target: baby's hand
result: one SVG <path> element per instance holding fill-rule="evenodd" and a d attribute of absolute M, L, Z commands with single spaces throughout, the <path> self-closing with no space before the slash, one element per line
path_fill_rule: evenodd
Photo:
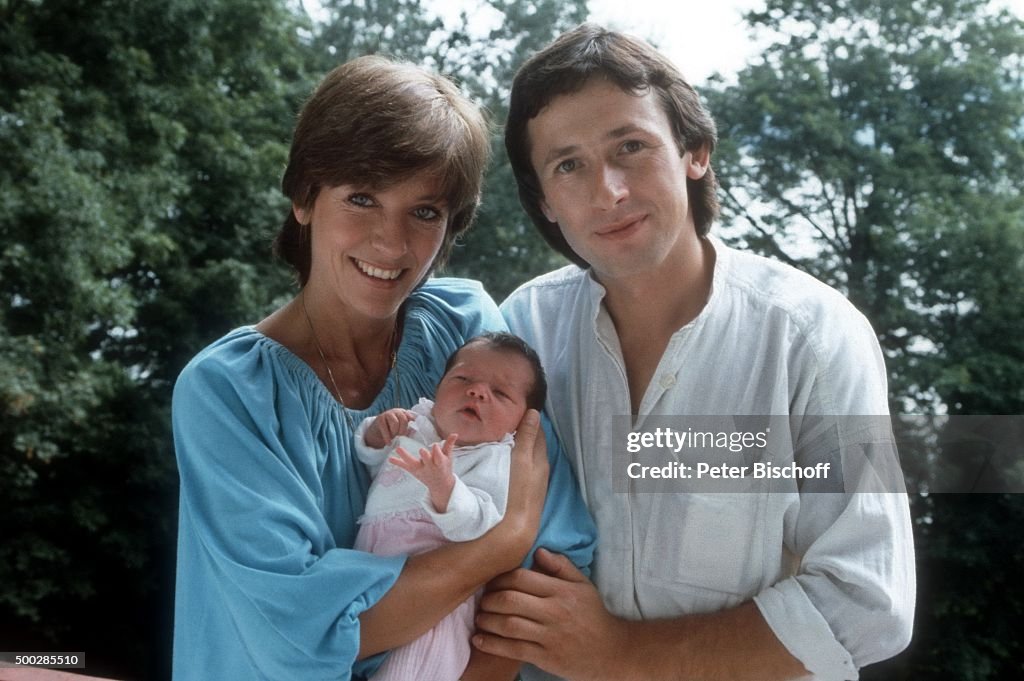
<path fill-rule="evenodd" d="M 407 434 L 409 423 L 415 420 L 416 414 L 409 410 L 398 408 L 393 408 L 382 413 L 376 417 L 364 434 L 364 441 L 367 446 L 376 449 L 383 448 L 397 436 Z"/>
<path fill-rule="evenodd" d="M 420 448 L 420 459 L 415 458 L 400 446 L 396 448 L 397 457 L 388 458 L 390 462 L 408 472 L 422 482 L 428 489 L 431 501 L 436 512 L 445 513 L 456 481 L 452 469 L 451 453 L 458 435 L 452 434 L 442 443 L 434 443 L 430 449 Z"/>

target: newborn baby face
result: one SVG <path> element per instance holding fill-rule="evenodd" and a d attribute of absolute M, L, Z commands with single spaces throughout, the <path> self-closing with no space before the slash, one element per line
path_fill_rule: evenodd
<path fill-rule="evenodd" d="M 437 388 L 433 414 L 439 435 L 443 438 L 452 433 L 458 434 L 457 447 L 500 440 L 505 434 L 514 432 L 526 410 L 526 396 L 534 383 L 533 369 L 526 358 L 513 352 L 494 349 L 484 342 L 474 342 L 460 350 L 452 367 L 444 376 Z"/>

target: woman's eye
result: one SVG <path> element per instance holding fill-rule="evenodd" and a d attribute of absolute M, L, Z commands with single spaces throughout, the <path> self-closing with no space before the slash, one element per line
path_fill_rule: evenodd
<path fill-rule="evenodd" d="M 441 213 L 437 209 L 430 207 L 421 207 L 414 209 L 413 214 L 417 219 L 427 221 L 436 221 L 441 217 Z"/>
<path fill-rule="evenodd" d="M 358 193 L 349 196 L 347 200 L 351 204 L 362 207 L 369 207 L 374 204 L 373 200 L 369 195 Z"/>
<path fill-rule="evenodd" d="M 560 162 L 556 167 L 556 172 L 561 173 L 569 173 L 573 171 L 577 168 L 577 161 L 573 159 L 568 159 Z"/>
<path fill-rule="evenodd" d="M 634 153 L 639 151 L 645 146 L 642 142 L 635 140 L 631 140 L 624 143 L 622 147 L 623 151 L 630 153 Z"/>

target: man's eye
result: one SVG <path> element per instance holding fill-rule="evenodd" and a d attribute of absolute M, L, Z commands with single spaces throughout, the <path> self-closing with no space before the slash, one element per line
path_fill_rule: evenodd
<path fill-rule="evenodd" d="M 622 148 L 625 152 L 630 153 L 634 153 L 639 151 L 644 148 L 644 144 L 642 142 L 635 140 L 631 140 L 624 143 Z"/>
<path fill-rule="evenodd" d="M 347 200 L 351 204 L 362 207 L 369 207 L 374 204 L 373 200 L 369 195 L 358 193 L 349 196 Z"/>

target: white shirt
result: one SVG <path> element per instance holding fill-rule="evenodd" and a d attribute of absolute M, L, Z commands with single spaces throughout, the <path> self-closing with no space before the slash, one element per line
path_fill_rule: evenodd
<path fill-rule="evenodd" d="M 414 456 L 418 456 L 420 448 L 427 448 L 443 439 L 437 433 L 431 414 L 434 403 L 423 397 L 411 410 L 418 416 L 410 423 L 408 436 L 398 436 L 385 448 L 377 449 L 365 445 L 365 433 L 376 417 L 369 417 L 360 424 L 355 433 L 355 449 L 360 460 L 369 467 L 373 476 L 364 513 L 358 522 L 364 524 L 392 515 L 417 510 L 426 512 L 449 541 L 468 541 L 480 537 L 501 520 L 506 510 L 511 453 L 514 442 L 512 434 L 506 434 L 501 441 L 454 448 L 452 454 L 452 466 L 456 481 L 446 510 L 443 514 L 435 511 L 426 486 L 411 474 L 388 461 L 398 445 Z"/>
<path fill-rule="evenodd" d="M 907 497 L 898 493 L 800 493 L 794 480 L 774 480 L 759 492 L 706 494 L 613 492 L 613 417 L 632 413 L 625 367 L 614 324 L 602 302 L 606 290 L 587 272 L 571 265 L 533 280 L 516 290 L 501 307 L 511 329 L 538 350 L 549 379 L 547 409 L 575 467 L 584 497 L 598 525 L 598 548 L 592 576 L 610 612 L 631 619 L 651 619 L 722 610 L 753 599 L 780 642 L 819 679 L 856 679 L 859 667 L 894 655 L 909 643 L 916 589 L 911 527 Z M 703 415 L 887 415 L 886 373 L 877 340 L 865 318 L 839 293 L 791 267 L 734 250 L 711 238 L 716 255 L 711 296 L 700 315 L 673 335 L 646 390 L 632 425 L 639 429 L 650 416 Z M 845 432 L 840 418 L 831 451 L 820 453 L 826 460 L 861 446 L 891 453 L 891 442 L 878 442 L 874 433 Z"/>

